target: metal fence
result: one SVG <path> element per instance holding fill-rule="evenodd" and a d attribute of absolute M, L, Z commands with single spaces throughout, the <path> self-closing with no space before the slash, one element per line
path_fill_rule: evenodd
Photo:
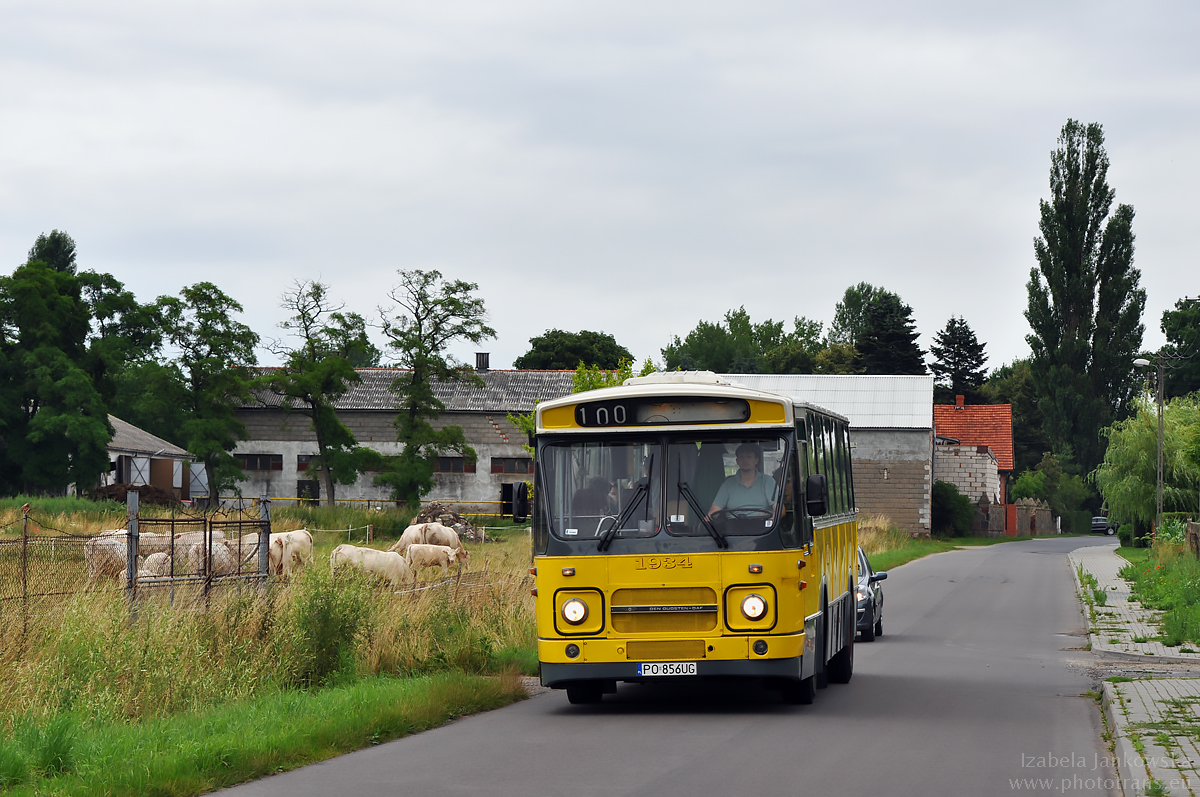
<path fill-rule="evenodd" d="M 175 514 L 169 517 L 142 517 L 135 492 L 129 492 L 127 526 L 94 534 L 81 534 L 55 528 L 41 521 L 26 507 L 18 538 L 13 527 L 4 530 L 12 536 L 0 540 L 0 613 L 20 612 L 25 622 L 31 616 L 53 612 L 67 600 L 83 592 L 124 591 L 133 607 L 140 595 L 163 595 L 170 601 L 195 598 L 205 602 L 219 589 L 267 586 L 270 530 L 269 501 L 260 501 L 253 512 L 228 508 L 209 514 Z"/>

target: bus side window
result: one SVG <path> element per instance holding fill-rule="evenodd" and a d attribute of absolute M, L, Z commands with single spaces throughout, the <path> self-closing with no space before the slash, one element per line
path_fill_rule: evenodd
<path fill-rule="evenodd" d="M 549 542 L 549 531 L 546 519 L 547 514 L 543 509 L 543 503 L 547 497 L 547 490 L 535 488 L 531 508 L 531 535 L 535 554 L 543 554 L 547 551 Z M 537 485 L 539 476 L 535 460 L 533 478 L 533 483 Z"/>
<path fill-rule="evenodd" d="M 796 497 L 798 489 L 798 448 L 793 450 L 786 463 L 786 475 L 782 474 L 782 484 L 781 497 L 783 505 L 779 523 L 779 529 L 781 544 L 786 548 L 796 548 L 801 544 L 796 507 Z"/>
<path fill-rule="evenodd" d="M 856 510 L 854 495 L 853 468 L 853 459 L 849 434 L 848 427 L 843 426 L 841 430 L 844 443 L 845 459 L 845 469 L 847 480 L 847 511 L 852 512 Z"/>
<path fill-rule="evenodd" d="M 813 451 L 814 447 L 812 439 L 809 434 L 813 428 L 811 414 L 807 424 L 797 422 L 797 449 L 796 454 L 797 460 L 800 464 L 799 471 L 800 478 L 794 480 L 793 491 L 798 508 L 804 506 L 804 486 L 809 475 L 815 472 Z M 811 545 L 814 539 L 812 519 L 805 512 L 800 518 L 800 545 Z"/>

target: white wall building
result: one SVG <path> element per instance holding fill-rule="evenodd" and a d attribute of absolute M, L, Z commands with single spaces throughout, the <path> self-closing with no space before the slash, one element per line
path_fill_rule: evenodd
<path fill-rule="evenodd" d="M 461 457 L 442 457 L 435 475 L 436 488 L 425 499 L 459 502 L 460 512 L 497 513 L 501 499 L 511 499 L 512 484 L 531 479 L 532 459 L 522 446 L 527 440 L 507 419 L 508 414 L 531 413 L 536 403 L 571 393 L 573 382 L 573 371 L 485 371 L 476 373 L 486 383 L 482 389 L 461 383 L 435 384 L 435 394 L 447 409 L 433 426 L 459 425 L 478 456 L 473 466 Z M 237 414 L 251 435 L 233 451 L 241 459 L 248 479 L 239 486 L 245 496 L 267 495 L 274 498 L 320 498 L 323 488 L 316 473 L 307 469 L 310 459 L 318 453 L 309 418 L 283 410 L 279 395 L 262 394 L 255 405 L 243 407 Z M 403 447 L 396 440 L 395 422 L 400 404 L 389 386 L 404 371 L 380 368 L 358 370 L 361 381 L 335 404 L 340 419 L 351 429 L 359 443 L 386 455 L 397 455 Z M 336 485 L 336 499 L 388 500 L 390 487 L 373 485 L 373 474 L 367 472 L 351 485 Z"/>
<path fill-rule="evenodd" d="M 725 374 L 724 378 L 747 387 L 783 395 L 837 412 L 849 418 L 856 502 L 859 513 L 887 515 L 898 527 L 916 535 L 929 533 L 931 526 L 931 493 L 934 476 L 933 376 L 801 375 Z"/>

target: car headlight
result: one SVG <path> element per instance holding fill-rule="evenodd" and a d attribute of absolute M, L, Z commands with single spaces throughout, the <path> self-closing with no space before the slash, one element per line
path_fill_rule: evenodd
<path fill-rule="evenodd" d="M 857 601 L 860 603 L 869 600 L 871 596 L 869 592 L 861 588 L 857 588 L 856 593 Z"/>
<path fill-rule="evenodd" d="M 758 620 L 765 616 L 767 609 L 767 602 L 763 597 L 757 594 L 752 594 L 745 597 L 741 604 L 741 610 L 744 616 L 750 620 Z"/>
<path fill-rule="evenodd" d="M 561 610 L 562 615 L 565 621 L 572 625 L 578 625 L 582 623 L 587 619 L 589 612 L 587 605 L 583 600 L 576 598 L 572 598 L 563 603 Z"/>

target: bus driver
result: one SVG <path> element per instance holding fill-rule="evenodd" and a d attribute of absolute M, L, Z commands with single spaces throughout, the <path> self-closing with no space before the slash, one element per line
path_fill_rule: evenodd
<path fill-rule="evenodd" d="M 776 484 L 774 479 L 759 470 L 762 459 L 762 449 L 757 443 L 745 442 L 738 446 L 735 453 L 738 472 L 727 478 L 718 490 L 709 513 L 710 518 L 716 512 L 724 510 L 748 510 L 773 514 L 775 506 Z"/>

